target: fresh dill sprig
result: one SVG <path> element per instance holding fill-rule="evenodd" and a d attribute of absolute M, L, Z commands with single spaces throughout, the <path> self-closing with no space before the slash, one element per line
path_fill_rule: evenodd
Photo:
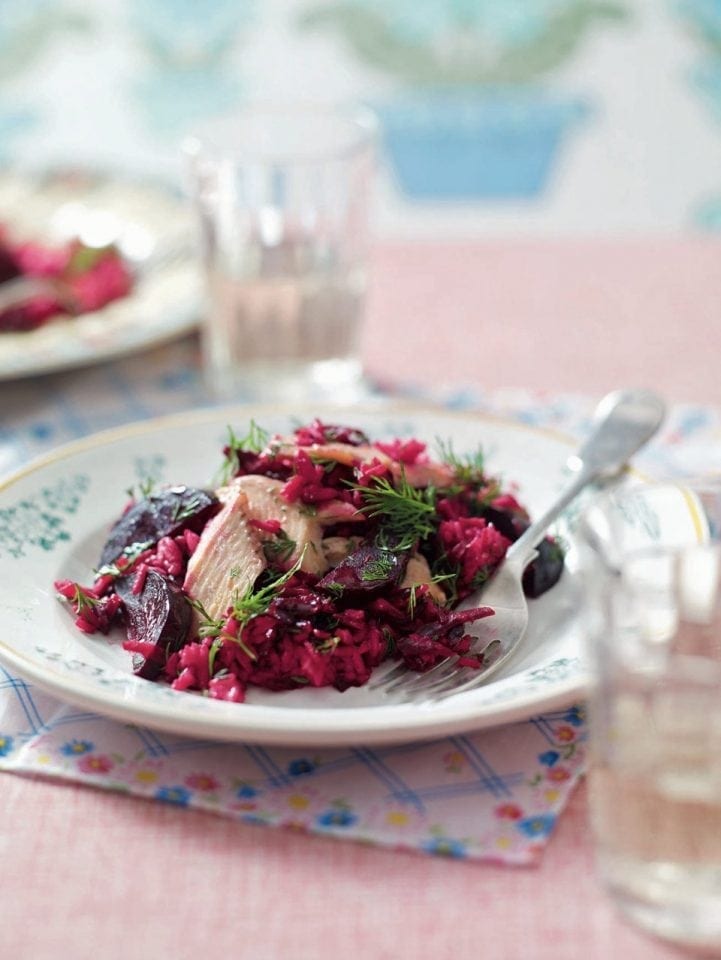
<path fill-rule="evenodd" d="M 247 434 L 241 438 L 236 435 L 231 426 L 227 426 L 228 434 L 228 439 L 225 446 L 225 456 L 218 473 L 219 481 L 222 484 L 226 483 L 235 476 L 240 466 L 239 453 L 259 453 L 267 446 L 270 434 L 251 419 Z"/>
<path fill-rule="evenodd" d="M 290 538 L 282 528 L 279 532 L 268 539 L 263 540 L 262 547 L 266 560 L 270 563 L 284 563 L 289 560 L 295 550 L 297 545 L 295 541 Z"/>
<path fill-rule="evenodd" d="M 211 617 L 202 603 L 198 600 L 188 599 L 190 606 L 199 614 L 200 620 L 198 631 L 198 635 L 201 639 L 213 638 L 208 657 L 209 673 L 213 676 L 215 660 L 222 645 L 225 640 L 231 641 L 241 647 L 241 648 L 251 661 L 257 660 L 257 654 L 243 642 L 239 632 L 237 636 L 226 632 L 227 619 L 216 619 Z"/>
<path fill-rule="evenodd" d="M 84 612 L 91 610 L 100 605 L 100 599 L 92 595 L 78 584 L 75 584 L 73 596 L 70 601 L 78 615 Z"/>
<path fill-rule="evenodd" d="M 441 584 L 448 581 L 453 579 L 455 575 L 452 573 L 440 573 L 432 576 L 431 579 L 431 583 L 436 584 Z"/>
<path fill-rule="evenodd" d="M 446 596 L 446 607 L 453 608 L 456 604 L 458 600 L 458 583 L 460 575 L 460 565 L 452 563 L 446 553 L 444 552 L 437 556 L 432 564 L 431 575 L 432 582 L 437 583 L 443 583 Z"/>
<path fill-rule="evenodd" d="M 409 588 L 409 593 L 407 603 L 407 609 L 409 617 L 413 618 L 415 614 L 417 601 L 417 595 L 416 593 L 418 585 L 413 583 Z"/>
<path fill-rule="evenodd" d="M 492 571 L 489 567 L 481 567 L 476 573 L 471 580 L 471 587 L 473 590 L 477 590 L 487 582 Z"/>
<path fill-rule="evenodd" d="M 137 488 L 133 486 L 127 488 L 126 493 L 130 499 L 136 501 L 148 498 L 152 493 L 156 485 L 156 481 L 152 476 L 147 476 L 138 483 Z"/>
<path fill-rule="evenodd" d="M 453 470 L 457 481 L 463 484 L 476 484 L 484 482 L 486 478 L 484 473 L 485 461 L 483 450 L 479 447 L 475 452 L 463 455 L 455 454 L 451 440 L 447 441 L 437 438 L 436 443 L 441 459 Z"/>
<path fill-rule="evenodd" d="M 241 626 L 237 637 L 225 632 L 228 618 L 212 618 L 200 600 L 188 598 L 189 605 L 198 613 L 200 619 L 198 634 L 200 638 L 211 638 L 227 639 L 239 644 L 251 659 L 256 659 L 255 654 L 242 642 L 240 635 L 247 622 L 266 611 L 279 590 L 300 568 L 305 550 L 296 563 L 286 572 L 270 581 L 263 587 L 257 589 L 251 584 L 243 593 L 236 592 L 230 606 L 230 618 L 238 622 Z"/>
<path fill-rule="evenodd" d="M 500 481 L 496 478 L 486 478 L 485 485 L 478 491 L 474 500 L 469 504 L 472 515 L 476 515 L 483 516 L 483 511 L 490 507 L 497 498 L 502 495 L 503 491 Z"/>
<path fill-rule="evenodd" d="M 312 448 L 303 448 L 314 465 L 322 467 L 323 470 L 326 475 L 331 473 L 340 466 L 338 459 L 332 459 L 324 455 L 315 454 Z"/>
<path fill-rule="evenodd" d="M 216 619 L 212 618 L 200 600 L 188 598 L 188 603 L 198 614 L 200 618 L 200 622 L 198 632 L 199 638 L 214 637 L 219 637 L 223 631 L 226 621 L 222 619 Z"/>
<path fill-rule="evenodd" d="M 314 644 L 316 650 L 323 653 L 332 653 L 337 648 L 340 643 L 340 637 L 335 634 L 330 637 L 319 641 L 315 641 Z"/>
<path fill-rule="evenodd" d="M 94 571 L 96 577 L 109 576 L 116 578 L 128 573 L 137 557 L 147 550 L 153 545 L 153 541 L 136 542 L 131 544 L 123 549 L 116 561 L 102 566 Z M 122 559 L 124 561 L 123 566 L 119 566 Z"/>
<path fill-rule="evenodd" d="M 241 624 L 241 630 L 248 621 L 261 614 L 266 612 L 272 601 L 281 589 L 300 568 L 307 548 L 307 544 L 301 555 L 289 570 L 268 582 L 262 587 L 256 589 L 254 585 L 249 586 L 242 594 L 237 593 L 232 602 L 231 616 Z"/>
<path fill-rule="evenodd" d="M 407 604 L 408 613 L 410 617 L 414 616 L 417 604 L 417 597 L 416 590 L 423 584 L 412 584 L 408 587 L 409 593 Z M 433 575 L 430 582 L 433 584 L 439 584 L 456 579 L 456 575 L 451 573 Z"/>
<path fill-rule="evenodd" d="M 336 598 L 340 598 L 343 594 L 345 590 L 343 584 L 335 582 L 330 582 L 323 587 L 324 590 L 332 596 Z"/>
<path fill-rule="evenodd" d="M 214 676 L 215 661 L 218 653 L 222 645 L 222 636 L 217 636 L 213 641 L 209 650 L 208 657 L 208 668 L 210 677 Z"/>
<path fill-rule="evenodd" d="M 185 504 L 179 499 L 174 503 L 171 515 L 171 519 L 173 523 L 180 523 L 195 516 L 199 509 L 201 504 L 201 500 L 198 494 L 194 494 Z"/>
<path fill-rule="evenodd" d="M 397 567 L 397 560 L 395 554 L 381 548 L 376 558 L 364 566 L 361 575 L 361 580 L 369 582 L 378 581 L 386 581 Z"/>
<path fill-rule="evenodd" d="M 363 503 L 360 509 L 369 519 L 380 519 L 382 531 L 381 542 L 386 542 L 392 549 L 401 551 L 409 549 L 416 543 L 430 536 L 434 529 L 434 519 L 436 507 L 436 492 L 433 487 L 415 488 L 408 481 L 403 473 L 396 487 L 386 477 L 377 477 L 371 486 L 356 485 L 355 489 L 361 492 Z"/>

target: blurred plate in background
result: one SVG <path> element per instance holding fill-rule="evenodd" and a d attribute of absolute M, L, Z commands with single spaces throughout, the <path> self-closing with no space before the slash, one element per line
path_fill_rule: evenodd
<path fill-rule="evenodd" d="M 56 320 L 31 331 L 0 333 L 0 381 L 89 365 L 146 349 L 188 333 L 198 325 L 201 283 L 193 250 L 191 215 L 181 197 L 166 186 L 148 181 L 123 178 L 85 170 L 59 170 L 35 175 L 5 169 L 0 174 L 0 221 L 14 236 L 59 245 L 78 236 L 93 246 L 113 242 L 136 274 L 131 293 L 96 311 Z"/>

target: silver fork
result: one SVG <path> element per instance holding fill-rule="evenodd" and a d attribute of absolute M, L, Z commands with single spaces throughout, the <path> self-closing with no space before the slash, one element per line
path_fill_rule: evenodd
<path fill-rule="evenodd" d="M 371 678 L 368 688 L 407 701 L 433 701 L 470 690 L 482 684 L 505 663 L 518 647 L 526 633 L 529 616 L 522 581 L 524 571 L 537 555 L 537 547 L 550 526 L 583 489 L 595 481 L 612 478 L 622 470 L 631 456 L 656 433 L 665 416 L 665 405 L 659 397 L 647 391 L 625 390 L 609 394 L 597 405 L 592 433 L 577 452 L 569 458 L 567 465 L 574 475 L 572 480 L 547 510 L 510 547 L 502 564 L 485 587 L 466 599 L 459 607 L 465 609 L 484 605 L 494 608 L 493 616 L 468 625 L 467 632 L 476 638 L 474 652 L 483 654 L 483 662 L 478 670 L 456 667 L 456 658 L 448 658 L 423 674 L 414 673 L 400 664 Z"/>

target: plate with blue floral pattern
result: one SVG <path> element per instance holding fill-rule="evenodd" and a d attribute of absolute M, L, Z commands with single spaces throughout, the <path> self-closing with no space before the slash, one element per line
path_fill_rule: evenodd
<path fill-rule="evenodd" d="M 536 516 L 564 485 L 571 441 L 556 434 L 475 414 L 386 403 L 364 408 L 341 408 L 248 406 L 190 412 L 107 431 L 57 449 L 6 480 L 0 489 L 0 606 L 3 628 L 0 640 L 0 660 L 13 671 L 60 698 L 122 721 L 196 737 L 284 745 L 326 745 L 399 742 L 433 738 L 527 718 L 538 712 L 569 705 L 586 693 L 588 674 L 583 651 L 584 592 L 573 516 L 568 515 L 562 533 L 566 553 L 564 574 L 552 590 L 530 602 L 530 628 L 515 657 L 483 686 L 430 704 L 400 703 L 379 691 L 360 686 L 342 692 L 328 688 L 275 692 L 251 688 L 245 703 L 226 702 L 141 679 L 133 673 L 131 656 L 122 648 L 123 632 L 114 629 L 107 635 L 81 633 L 53 588 L 56 580 L 90 581 L 109 529 L 127 499 L 127 490 L 148 481 L 206 486 L 217 473 L 229 425 L 238 433 L 253 421 L 272 433 L 286 433 L 317 416 L 329 423 L 348 423 L 381 440 L 415 436 L 433 446 L 440 438 L 460 454 L 482 448 L 489 473 L 517 486 L 518 497 Z"/>

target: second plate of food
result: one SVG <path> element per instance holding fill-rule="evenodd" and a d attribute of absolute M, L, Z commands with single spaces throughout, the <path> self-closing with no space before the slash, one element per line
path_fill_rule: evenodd
<path fill-rule="evenodd" d="M 81 367 L 113 359 L 166 342 L 192 331 L 198 325 L 202 284 L 193 250 L 191 213 L 179 195 L 163 183 L 83 169 L 61 169 L 36 173 L 6 169 L 0 172 L 0 238 L 4 261 L 9 257 L 14 270 L 2 270 L 4 280 L 17 270 L 52 275 L 54 259 L 63 267 L 67 259 L 74 275 L 86 274 L 74 288 L 83 303 L 80 313 L 54 312 L 48 319 L 47 296 L 34 299 L 38 317 L 5 317 L 0 334 L 0 381 Z M 100 263 L 105 250 L 114 253 Z M 117 274 L 126 272 L 128 283 Z"/>

